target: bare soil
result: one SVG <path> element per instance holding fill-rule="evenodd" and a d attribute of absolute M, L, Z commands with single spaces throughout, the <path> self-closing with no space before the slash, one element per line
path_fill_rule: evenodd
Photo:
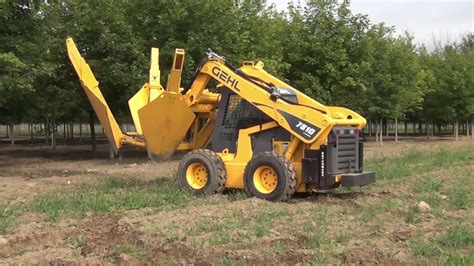
<path fill-rule="evenodd" d="M 17 220 L 18 226 L 12 231 L 0 236 L 0 264 L 49 263 L 80 263 L 107 264 L 149 262 L 162 264 L 193 263 L 198 265 L 239 263 L 264 264 L 292 264 L 304 262 L 314 262 L 336 264 L 394 264 L 424 261 L 422 256 L 412 250 L 409 243 L 433 239 L 446 232 L 450 220 L 470 221 L 468 226 L 472 231 L 474 218 L 472 209 L 448 209 L 420 215 L 421 223 L 406 223 L 407 216 L 418 200 L 413 188 L 414 180 L 423 180 L 428 175 L 418 172 L 412 179 L 395 183 L 382 181 L 372 186 L 326 194 L 299 195 L 284 203 L 272 203 L 232 193 L 199 198 L 190 204 L 181 208 L 146 208 L 98 213 L 89 213 L 83 218 L 60 217 L 57 221 L 48 221 L 43 213 L 23 212 Z M 90 146 L 59 146 L 55 152 L 46 147 L 25 145 L 12 147 L 0 145 L 0 203 L 6 206 L 23 206 L 40 195 L 59 190 L 75 190 L 82 184 L 100 184 L 106 177 L 135 178 L 147 181 L 161 177 L 168 178 L 171 183 L 181 155 L 176 156 L 173 160 L 160 163 L 150 162 L 143 151 L 125 151 L 122 160 L 108 160 L 107 147 L 101 145 L 96 153 L 89 152 Z M 382 157 L 395 158 L 413 150 L 430 153 L 445 148 L 454 149 L 473 145 L 472 140 L 452 141 L 405 140 L 399 143 L 387 142 L 381 148 L 375 143 L 366 143 L 365 158 L 370 160 Z M 436 170 L 427 174 L 449 184 L 454 182 L 459 172 L 474 173 L 474 159 L 466 164 L 453 168 Z M 471 247 L 466 253 L 474 252 Z"/>

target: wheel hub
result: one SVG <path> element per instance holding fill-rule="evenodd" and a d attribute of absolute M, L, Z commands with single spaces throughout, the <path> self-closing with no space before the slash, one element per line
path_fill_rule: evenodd
<path fill-rule="evenodd" d="M 202 164 L 197 162 L 189 165 L 186 171 L 186 179 L 189 185 L 194 189 L 201 189 L 206 185 L 208 178 L 208 173 L 207 168 Z"/>
<path fill-rule="evenodd" d="M 277 179 L 277 175 L 276 171 L 272 168 L 268 166 L 259 166 L 254 173 L 253 177 L 253 181 L 256 189 L 261 193 L 267 194 L 272 192 L 276 189 L 278 180 Z"/>

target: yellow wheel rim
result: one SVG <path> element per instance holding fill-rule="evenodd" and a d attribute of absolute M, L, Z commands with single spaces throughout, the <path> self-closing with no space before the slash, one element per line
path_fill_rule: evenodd
<path fill-rule="evenodd" d="M 256 169 L 256 170 L 253 175 L 253 180 L 255 187 L 259 192 L 264 194 L 268 194 L 272 192 L 276 189 L 278 180 L 277 179 L 277 175 L 276 171 L 272 168 L 268 166 L 261 166 Z"/>
<path fill-rule="evenodd" d="M 206 185 L 208 178 L 208 173 L 207 168 L 202 164 L 197 162 L 191 164 L 187 167 L 186 174 L 186 179 L 189 185 L 194 189 L 201 189 Z"/>

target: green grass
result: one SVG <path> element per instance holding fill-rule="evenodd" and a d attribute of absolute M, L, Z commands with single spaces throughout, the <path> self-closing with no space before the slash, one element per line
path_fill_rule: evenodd
<path fill-rule="evenodd" d="M 18 206 L 6 205 L 0 205 L 0 235 L 6 234 L 16 227 L 17 223 L 17 217 L 19 214 L 19 208 Z"/>
<path fill-rule="evenodd" d="M 121 253 L 126 253 L 132 256 L 141 260 L 145 260 L 149 258 L 150 256 L 150 254 L 148 250 L 147 250 L 143 247 L 133 244 L 123 244 L 118 247 L 118 251 Z"/>
<path fill-rule="evenodd" d="M 417 256 L 432 258 L 438 258 L 436 261 L 451 265 L 471 265 L 474 260 L 472 249 L 474 246 L 474 230 L 462 224 L 457 224 L 448 229 L 448 230 L 445 234 L 435 237 L 434 239 L 424 240 L 419 237 L 416 239 L 408 241 L 407 244 L 408 248 Z M 462 250 L 468 250 L 467 254 Z"/>
<path fill-rule="evenodd" d="M 439 192 L 443 185 L 441 180 L 436 179 L 429 177 L 431 178 L 426 178 L 421 181 L 417 182 L 415 182 L 413 187 L 413 191 L 417 193 L 430 192 Z"/>
<path fill-rule="evenodd" d="M 72 218 L 82 218 L 88 212 L 96 213 L 111 212 L 119 210 L 137 209 L 147 207 L 184 207 L 195 198 L 188 193 L 185 193 L 166 180 L 159 179 L 155 182 L 142 182 L 134 178 L 126 179 L 111 177 L 106 179 L 103 184 L 95 185 L 85 184 L 72 191 L 68 190 L 59 190 L 36 197 L 27 204 L 27 211 L 34 212 L 44 213 L 50 221 L 56 221 L 60 213 Z"/>
<path fill-rule="evenodd" d="M 443 247 L 454 248 L 456 249 L 466 247 L 474 247 L 474 230 L 467 227 L 463 225 L 456 225 L 449 229 L 447 233 L 437 238 L 436 242 Z"/>
<path fill-rule="evenodd" d="M 405 222 L 411 224 L 416 224 L 421 222 L 422 220 L 422 219 L 419 213 L 413 208 L 412 208 L 408 210 L 405 216 Z"/>
<path fill-rule="evenodd" d="M 218 246 L 230 243 L 230 242 L 238 244 L 247 242 L 253 238 L 259 238 L 268 234 L 270 229 L 274 227 L 277 223 L 276 221 L 280 221 L 291 215 L 285 210 L 266 209 L 255 216 L 245 216 L 240 212 L 236 212 L 224 215 L 221 219 L 217 219 L 209 217 L 205 217 L 197 221 L 196 226 L 186 233 L 191 236 L 198 236 L 208 234 L 212 235 L 207 241 L 208 246 Z M 242 231 L 233 238 L 228 234 L 234 230 L 240 230 Z"/>
<path fill-rule="evenodd" d="M 415 150 L 411 150 L 398 157 L 380 157 L 369 160 L 365 163 L 365 168 L 377 172 L 377 179 L 381 180 L 388 179 L 402 179 L 413 175 L 419 173 L 429 172 L 437 170 L 464 164 L 467 162 L 474 161 L 474 153 L 471 146 L 450 150 L 446 149 L 442 149 L 432 152 L 423 152 Z M 435 184 L 433 188 L 437 188 Z"/>
<path fill-rule="evenodd" d="M 420 239 L 417 239 L 413 241 L 408 241 L 407 245 L 410 250 L 416 255 L 426 257 L 432 257 L 441 255 L 442 251 L 440 247 L 433 243 L 424 241 Z"/>
<path fill-rule="evenodd" d="M 80 234 L 73 237 L 73 238 L 69 240 L 69 242 L 72 246 L 74 248 L 80 248 L 84 246 L 86 240 L 84 235 Z"/>
<path fill-rule="evenodd" d="M 474 207 L 474 201 L 473 197 L 474 193 L 473 188 L 472 186 L 457 186 L 457 187 L 450 189 L 451 190 L 447 193 L 451 206 L 455 209 L 468 209 Z M 468 181 L 472 183 L 472 180 Z"/>
<path fill-rule="evenodd" d="M 229 192 L 229 198 L 233 201 L 238 201 L 245 200 L 249 198 L 249 196 L 246 192 L 245 190 L 241 189 L 234 189 Z"/>
<path fill-rule="evenodd" d="M 221 257 L 217 263 L 217 265 L 222 266 L 232 266 L 243 265 L 247 265 L 237 260 L 236 260 L 232 258 L 227 254 L 225 254 L 225 255 Z"/>
<path fill-rule="evenodd" d="M 316 212 L 313 216 L 312 222 L 304 225 L 303 228 L 303 232 L 302 236 L 303 240 L 303 244 L 306 248 L 315 249 L 319 249 L 329 243 L 329 240 L 327 234 L 327 228 L 331 220 L 331 216 L 327 210 L 323 209 Z"/>

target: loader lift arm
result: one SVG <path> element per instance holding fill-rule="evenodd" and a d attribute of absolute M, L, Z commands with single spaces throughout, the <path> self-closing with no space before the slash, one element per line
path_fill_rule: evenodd
<path fill-rule="evenodd" d="M 188 89 L 183 91 L 188 104 L 191 105 L 198 103 L 202 92 L 212 78 L 256 107 L 285 129 L 290 132 L 298 139 L 306 144 L 321 145 L 327 137 L 333 126 L 340 125 L 349 125 L 361 128 L 365 125 L 366 121 L 363 117 L 350 110 L 338 107 L 327 107 L 310 98 L 287 84 L 269 74 L 263 70 L 263 63 L 260 62 L 255 65 L 245 62 L 241 69 L 237 69 L 221 57 L 210 51 L 208 58 L 203 64 Z M 285 90 L 296 95 L 297 102 L 291 102 L 280 96 L 278 90 Z M 335 111 L 339 111 L 336 116 L 332 116 L 330 110 Z"/>
<path fill-rule="evenodd" d="M 207 58 L 197 70 L 193 79 L 188 87 L 182 91 L 185 100 L 190 107 L 199 103 L 202 93 L 212 79 L 219 83 L 218 88 L 225 88 L 243 99 L 268 117 L 271 121 L 263 121 L 259 124 L 245 128 L 241 128 L 238 132 L 235 153 L 229 149 L 219 150 L 214 149 L 221 157 L 227 169 L 226 187 L 241 188 L 245 186 L 243 178 L 246 167 L 253 160 L 255 153 L 252 143 L 253 137 L 266 131 L 281 127 L 292 136 L 283 146 L 277 141 L 270 139 L 274 146 L 273 151 L 279 150 L 280 155 L 292 162 L 296 172 L 296 191 L 305 191 L 311 188 L 321 187 L 321 183 L 312 181 L 314 184 L 305 183 L 303 176 L 303 162 L 307 153 L 321 152 L 328 143 L 329 137 L 335 127 L 353 128 L 360 130 L 366 124 L 366 120 L 358 114 L 348 109 L 340 107 L 329 107 L 321 104 L 268 73 L 263 68 L 263 62 L 246 62 L 238 69 L 234 67 L 223 58 L 212 52 L 209 52 Z M 332 184 L 340 184 L 343 176 L 340 171 L 331 175 Z M 227 112 L 227 109 L 223 110 L 217 112 Z M 315 160 L 313 157 L 305 160 Z M 316 178 L 313 172 L 312 179 Z M 279 149 L 274 148 L 280 145 Z"/>

